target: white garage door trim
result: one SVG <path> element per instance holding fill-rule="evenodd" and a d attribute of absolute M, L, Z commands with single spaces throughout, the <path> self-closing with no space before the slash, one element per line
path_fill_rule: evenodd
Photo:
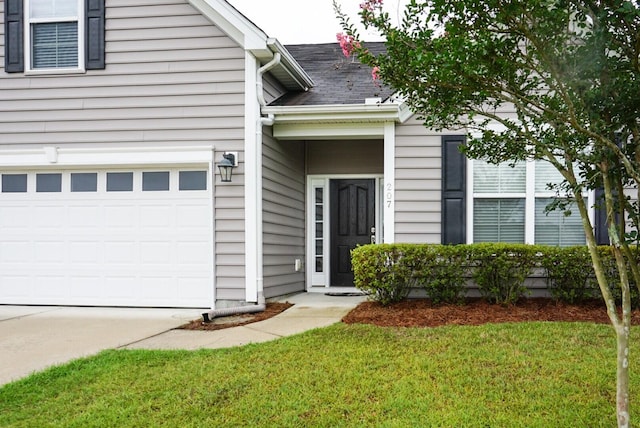
<path fill-rule="evenodd" d="M 124 306 L 193 307 L 213 307 L 214 294 L 213 155 L 212 149 L 140 150 L 100 151 L 105 157 L 96 156 L 96 150 L 44 150 L 0 153 L 2 173 L 28 172 L 28 193 L 0 193 L 2 209 L 29 215 L 29 219 L 0 220 L 4 238 L 0 243 L 0 261 L 4 266 L 0 276 L 0 303 Z M 198 170 L 206 172 L 206 191 L 179 191 L 178 186 L 179 171 Z M 133 172 L 134 188 L 132 192 L 106 192 L 106 172 L 127 172 Z M 152 171 L 169 171 L 170 191 L 142 191 L 142 173 Z M 37 173 L 61 173 L 62 192 L 46 193 L 35 192 Z M 97 187 L 95 192 L 70 192 L 70 176 L 81 172 L 96 173 Z M 118 224 L 128 226 L 127 219 L 119 216 L 137 216 L 137 229 L 117 228 Z M 160 168 L 141 168 L 132 165 L 164 165 Z M 12 222 L 29 228 L 7 228 Z M 63 228 L 48 228 L 48 221 Z M 136 257 L 136 263 L 129 263 L 128 257 Z M 26 163 L 31 167 L 18 168 Z M 16 272 L 21 274 L 21 284 Z M 25 284 L 29 292 L 24 294 Z"/>

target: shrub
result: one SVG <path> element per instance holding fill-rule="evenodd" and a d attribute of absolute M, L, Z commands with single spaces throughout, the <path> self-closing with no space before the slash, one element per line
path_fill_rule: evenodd
<path fill-rule="evenodd" d="M 477 286 L 480 293 L 489 303 L 510 304 L 516 303 L 528 290 L 524 284 L 525 279 L 529 276 L 536 264 L 538 258 L 537 254 L 540 248 L 536 246 L 520 244 L 474 244 L 469 246 L 469 259 L 472 270 L 472 277 Z"/>
<path fill-rule="evenodd" d="M 464 251 L 464 246 L 446 246 L 432 245 L 423 247 L 422 258 L 424 271 L 420 279 L 419 284 L 435 304 L 442 303 L 461 303 L 464 298 L 466 290 L 464 273 L 467 262 L 466 251 Z"/>
<path fill-rule="evenodd" d="M 484 243 L 467 245 L 399 244 L 366 245 L 352 250 L 352 259 L 356 287 L 370 295 L 372 299 L 385 305 L 405 299 L 413 288 L 423 288 L 434 303 L 450 303 L 459 302 L 464 298 L 466 290 L 465 280 L 470 277 L 475 283 L 482 296 L 491 303 L 512 304 L 525 295 L 528 290 L 523 283 L 535 268 L 542 269 L 547 278 L 547 289 L 554 300 L 570 303 L 579 303 L 592 298 L 601 298 L 601 293 L 594 276 L 590 255 L 586 246 L 567 247 L 563 248 L 520 244 Z M 619 304 L 621 297 L 617 267 L 610 247 L 599 247 L 609 287 Z M 632 307 L 640 307 L 640 292 L 630 276 Z M 640 259 L 640 251 L 636 251 L 636 264 Z"/>
<path fill-rule="evenodd" d="M 355 286 L 369 295 L 372 299 L 385 305 L 405 299 L 410 291 L 413 285 L 410 281 L 411 277 L 406 268 L 403 258 L 404 254 L 402 245 L 379 244 L 361 246 L 354 249 L 351 253 Z"/>
<path fill-rule="evenodd" d="M 546 275 L 547 289 L 554 300 L 572 304 L 580 303 L 593 298 L 599 296 L 599 289 L 593 273 L 593 267 L 590 255 L 586 246 L 562 247 L 544 247 L 541 263 Z"/>

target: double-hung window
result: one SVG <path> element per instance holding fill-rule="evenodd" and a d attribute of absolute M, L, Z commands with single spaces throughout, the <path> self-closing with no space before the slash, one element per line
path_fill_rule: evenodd
<path fill-rule="evenodd" d="M 572 214 L 568 216 L 561 210 L 545 213 L 545 208 L 552 202 L 555 195 L 548 187 L 547 183 L 559 183 L 562 177 L 552 165 L 543 161 L 518 162 L 512 165 L 506 164 L 493 165 L 482 161 L 470 161 L 472 172 L 472 182 L 470 187 L 473 195 L 468 220 L 468 227 L 472 232 L 467 239 L 473 242 L 509 242 L 566 246 L 571 245 L 584 245 L 585 237 L 577 207 L 573 206 Z"/>
<path fill-rule="evenodd" d="M 5 39 L 4 51 L 5 73 L 56 73 L 81 72 L 105 68 L 105 0 L 4 0 L 4 17 Z"/>
<path fill-rule="evenodd" d="M 27 69 L 33 70 L 54 69 L 80 69 L 84 67 L 84 49 L 80 49 L 82 45 L 84 29 L 82 18 L 83 14 L 83 2 L 79 0 L 26 0 L 27 26 L 25 33 L 26 37 L 26 45 L 30 51 L 26 58 L 27 62 Z"/>

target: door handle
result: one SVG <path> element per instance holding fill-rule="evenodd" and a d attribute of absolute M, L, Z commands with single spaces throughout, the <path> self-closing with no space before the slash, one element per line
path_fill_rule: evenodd
<path fill-rule="evenodd" d="M 376 234 L 376 229 L 375 227 L 371 227 L 371 231 L 370 242 L 371 244 L 375 244 L 376 242 L 376 237 L 375 232 Z"/>

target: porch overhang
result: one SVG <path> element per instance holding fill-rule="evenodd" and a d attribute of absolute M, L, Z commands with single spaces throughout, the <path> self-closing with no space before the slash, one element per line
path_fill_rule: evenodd
<path fill-rule="evenodd" d="M 282 140 L 309 140 L 332 139 L 375 139 L 384 137 L 386 124 L 404 122 L 408 117 L 406 113 L 408 110 L 404 104 L 392 103 L 377 103 L 373 104 L 339 105 L 295 106 L 268 106 L 263 108 L 263 114 L 274 114 L 273 137 Z"/>

